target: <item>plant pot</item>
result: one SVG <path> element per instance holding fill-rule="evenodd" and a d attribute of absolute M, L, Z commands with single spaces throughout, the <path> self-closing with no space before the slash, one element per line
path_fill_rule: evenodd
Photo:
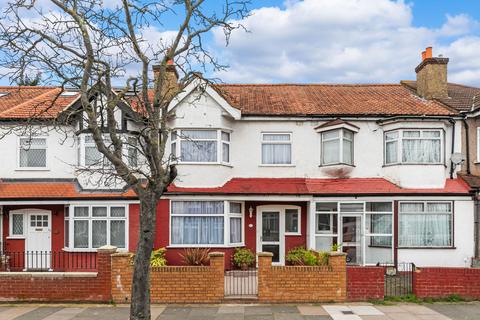
<path fill-rule="evenodd" d="M 248 270 L 248 264 L 244 263 L 245 264 L 241 264 L 240 268 L 242 268 L 240 269 L 244 271 Z"/>

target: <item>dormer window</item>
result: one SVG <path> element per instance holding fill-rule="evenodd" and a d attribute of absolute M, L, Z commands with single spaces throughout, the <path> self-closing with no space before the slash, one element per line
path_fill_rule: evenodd
<path fill-rule="evenodd" d="M 185 129 L 181 130 L 172 131 L 171 142 L 171 152 L 175 159 L 180 163 L 203 163 L 207 164 L 214 163 L 221 163 L 225 164 L 230 162 L 230 133 L 224 130 L 214 129 Z"/>
<path fill-rule="evenodd" d="M 354 151 L 354 134 L 352 131 L 345 129 L 338 129 L 322 132 L 321 133 L 321 165 L 327 165 L 342 164 L 353 165 Z"/>

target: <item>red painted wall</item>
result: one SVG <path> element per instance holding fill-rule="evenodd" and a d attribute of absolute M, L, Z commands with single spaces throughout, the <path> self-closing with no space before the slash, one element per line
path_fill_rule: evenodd
<path fill-rule="evenodd" d="M 351 301 L 364 301 L 370 299 L 384 299 L 384 267 L 367 267 L 347 266 L 347 299 Z"/>

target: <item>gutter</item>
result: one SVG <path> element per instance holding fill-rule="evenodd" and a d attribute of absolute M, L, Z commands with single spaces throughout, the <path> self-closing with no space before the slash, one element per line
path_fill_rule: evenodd
<path fill-rule="evenodd" d="M 445 120 L 450 121 L 454 119 L 454 116 L 430 116 L 426 115 L 418 116 L 410 116 L 406 115 L 408 116 L 395 116 L 378 120 L 376 121 L 378 124 L 382 124 L 386 122 L 400 120 L 410 120 L 414 119 L 421 120 Z"/>
<path fill-rule="evenodd" d="M 454 152 L 455 134 L 455 123 L 456 123 L 454 119 L 450 119 L 449 121 L 452 125 L 452 133 L 451 150 L 451 154 L 455 153 Z M 450 161 L 450 179 L 453 179 L 454 169 L 454 165 L 452 161 Z"/>

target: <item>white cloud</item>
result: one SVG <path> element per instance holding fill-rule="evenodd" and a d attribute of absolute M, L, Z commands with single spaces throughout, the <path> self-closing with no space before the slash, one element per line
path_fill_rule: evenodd
<path fill-rule="evenodd" d="M 479 23 L 466 15 L 448 16 L 442 28 L 434 29 L 412 26 L 412 7 L 403 1 L 379 0 L 306 0 L 285 2 L 285 9 L 274 7 L 266 7 L 255 10 L 251 16 L 241 21 L 250 32 L 236 31 L 232 34 L 230 45 L 224 49 L 222 34 L 218 29 L 214 33 L 218 54 L 231 65 L 230 70 L 217 74 L 224 82 L 341 82 L 396 82 L 402 79 L 411 79 L 415 77 L 414 68 L 419 63 L 421 51 L 427 46 L 434 45 L 434 53 L 444 53 L 450 57 L 451 79 L 461 79 L 468 83 L 480 83 L 477 70 L 468 68 L 473 64 L 477 64 L 474 54 L 480 44 L 480 38 L 468 36 L 475 29 Z M 456 37 L 453 41 L 448 37 Z"/>

